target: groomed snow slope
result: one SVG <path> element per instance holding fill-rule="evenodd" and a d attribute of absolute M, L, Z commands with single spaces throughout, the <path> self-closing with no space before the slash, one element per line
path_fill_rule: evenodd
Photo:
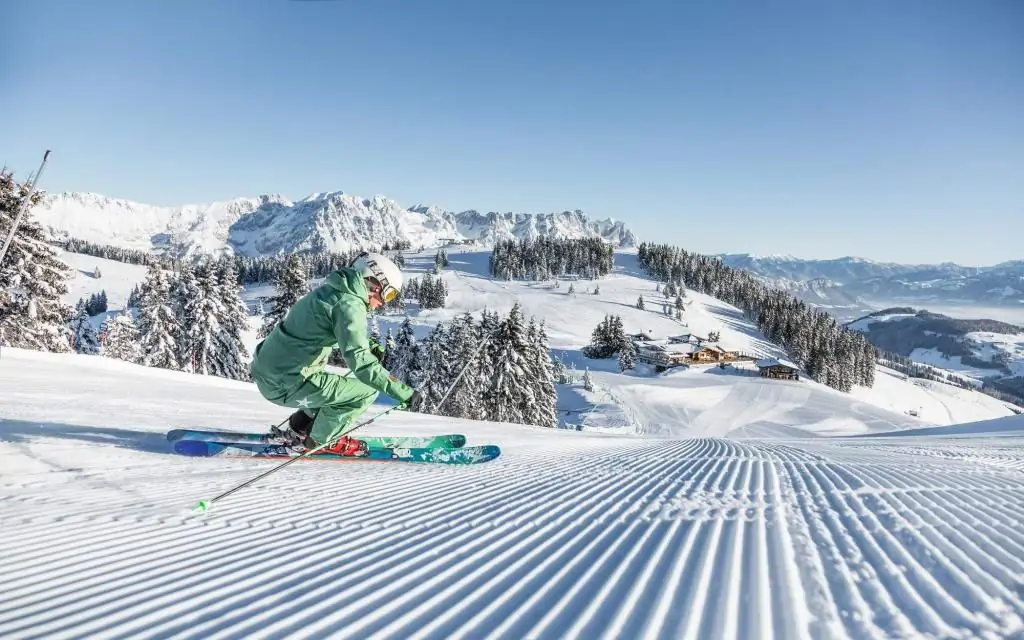
<path fill-rule="evenodd" d="M 949 440 L 932 435 L 880 438 L 733 440 L 710 438 L 659 440 L 400 415 L 387 416 L 375 431 L 394 433 L 466 432 L 471 443 L 494 442 L 504 447 L 502 458 L 480 466 L 455 468 L 384 463 L 301 462 L 232 496 L 201 517 L 187 508 L 268 468 L 266 461 L 191 459 L 169 454 L 162 432 L 170 427 L 261 429 L 287 413 L 262 401 L 249 384 L 143 368 L 94 356 L 40 354 L 4 348 L 0 355 L 0 636 L 16 638 L 270 638 L 274 637 L 439 638 L 1005 638 L 1024 631 L 1024 472 L 1004 462 L 1024 457 L 1024 429 L 999 428 Z"/>

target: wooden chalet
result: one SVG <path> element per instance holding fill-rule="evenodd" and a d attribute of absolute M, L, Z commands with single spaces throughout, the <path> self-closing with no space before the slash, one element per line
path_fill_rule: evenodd
<path fill-rule="evenodd" d="M 761 377 L 777 379 L 795 380 L 799 380 L 799 367 L 793 363 L 785 360 L 771 358 L 757 361 L 756 366 L 758 369 Z"/>
<path fill-rule="evenodd" d="M 635 348 L 638 361 L 656 366 L 658 370 L 679 366 L 683 366 L 731 362 L 741 359 L 745 356 L 737 351 L 726 349 L 716 344 L 695 344 L 691 342 L 655 341 L 646 336 L 642 338 L 631 336 Z"/>

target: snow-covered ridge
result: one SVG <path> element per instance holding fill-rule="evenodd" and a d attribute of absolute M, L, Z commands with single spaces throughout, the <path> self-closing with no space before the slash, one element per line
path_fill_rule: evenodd
<path fill-rule="evenodd" d="M 950 262 L 935 264 L 904 264 L 874 261 L 852 256 L 830 259 L 802 259 L 789 256 L 760 256 L 749 254 L 719 254 L 719 258 L 728 265 L 770 279 L 801 282 L 827 278 L 832 283 L 833 297 L 841 290 L 848 300 L 915 301 L 920 304 L 971 304 L 1024 305 L 1024 261 L 1009 261 L 987 267 L 969 267 Z M 814 297 L 810 295 L 808 302 L 815 303 Z"/>
<path fill-rule="evenodd" d="M 987 319 L 959 319 L 909 307 L 898 307 L 875 312 L 847 324 L 848 328 L 865 333 L 869 340 L 880 348 L 906 356 L 914 361 L 938 368 L 953 371 L 980 382 L 985 379 L 1016 378 L 1016 382 L 1004 382 L 1019 388 L 1023 382 L 1019 378 L 1024 375 L 1024 327 Z"/>
<path fill-rule="evenodd" d="M 294 202 L 278 195 L 239 198 L 222 202 L 165 207 L 142 204 L 91 193 L 49 194 L 33 212 L 37 220 L 57 236 L 141 250 L 161 250 L 177 255 L 231 251 L 250 256 L 274 254 L 307 249 L 337 251 L 379 246 L 404 239 L 414 246 L 429 247 L 470 240 L 487 247 L 500 240 L 517 238 L 534 239 L 541 237 L 569 238 L 600 237 L 617 247 L 633 247 L 639 240 L 622 222 L 610 219 L 591 220 L 581 211 L 541 214 L 480 212 L 473 210 L 458 213 L 422 205 L 406 208 L 383 196 L 364 198 L 341 192 L 316 193 Z"/>

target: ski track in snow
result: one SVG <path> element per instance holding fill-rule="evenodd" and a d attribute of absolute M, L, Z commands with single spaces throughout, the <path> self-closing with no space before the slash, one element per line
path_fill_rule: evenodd
<path fill-rule="evenodd" d="M 671 441 L 583 438 L 556 451 L 511 452 L 486 465 L 459 468 L 367 463 L 302 463 L 231 496 L 205 515 L 190 515 L 186 507 L 264 469 L 266 463 L 241 460 L 195 460 L 163 455 L 158 466 L 136 457 L 157 455 L 125 451 L 116 483 L 104 480 L 103 471 L 72 466 L 80 447 L 4 447 L 5 460 L 30 455 L 41 465 L 36 472 L 1 473 L 0 636 L 16 638 L 267 638 L 271 637 L 538 638 L 1004 637 L 1024 630 L 1024 475 L 1020 449 L 928 440 L 730 440 L 706 438 Z"/>

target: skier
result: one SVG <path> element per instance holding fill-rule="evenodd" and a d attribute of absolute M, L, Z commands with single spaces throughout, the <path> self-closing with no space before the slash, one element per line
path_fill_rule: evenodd
<path fill-rule="evenodd" d="M 289 417 L 290 441 L 313 449 L 338 436 L 344 436 L 320 452 L 352 456 L 365 452 L 365 445 L 357 439 L 344 435 L 381 392 L 396 400 L 402 409 L 418 405 L 419 393 L 390 374 L 380 363 L 381 354 L 371 347 L 366 328 L 367 313 L 394 299 L 402 287 L 402 273 L 391 260 L 378 253 L 361 253 L 348 268 L 341 268 L 330 273 L 322 284 L 298 300 L 266 338 L 256 346 L 250 372 L 262 396 L 276 405 L 299 409 Z M 336 344 L 351 374 L 344 376 L 325 371 L 325 365 Z"/>

